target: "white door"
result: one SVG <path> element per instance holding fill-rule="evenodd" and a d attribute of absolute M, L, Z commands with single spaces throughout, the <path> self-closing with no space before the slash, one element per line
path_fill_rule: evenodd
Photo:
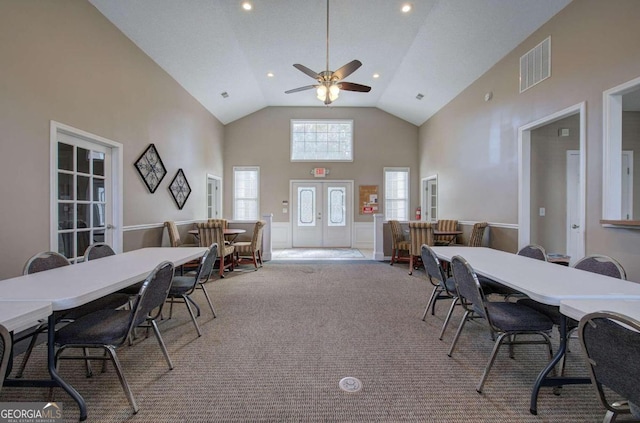
<path fill-rule="evenodd" d="M 96 242 L 105 242 L 113 246 L 112 186 L 111 169 L 112 154 L 110 148 L 63 133 L 57 133 L 57 140 L 56 194 L 55 192 L 56 203 L 54 219 L 57 227 L 56 236 L 53 242 L 56 251 L 64 255 L 73 262 L 83 256 L 86 248 Z"/>
<path fill-rule="evenodd" d="M 566 254 L 571 257 L 570 261 L 571 265 L 581 258 L 579 256 L 581 251 L 580 244 L 582 237 L 583 228 L 580 227 L 580 220 L 579 215 L 580 205 L 579 201 L 580 185 L 579 166 L 580 168 L 580 151 L 570 150 L 567 153 L 567 237 Z"/>
<path fill-rule="evenodd" d="M 211 175 L 207 175 L 207 219 L 217 219 L 222 218 L 221 204 L 222 200 L 221 183 L 221 179 Z"/>
<path fill-rule="evenodd" d="M 319 182 L 293 182 L 291 186 L 292 208 L 292 247 L 351 247 L 352 182 L 333 182 L 325 181 Z"/>

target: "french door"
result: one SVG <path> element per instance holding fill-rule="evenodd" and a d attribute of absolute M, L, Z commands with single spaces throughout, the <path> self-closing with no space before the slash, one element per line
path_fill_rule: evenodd
<path fill-rule="evenodd" d="M 71 133 L 56 131 L 55 142 L 52 147 L 52 164 L 55 170 L 54 180 L 52 184 L 52 249 L 62 254 L 74 263 L 82 258 L 87 247 L 95 242 L 105 242 L 118 249 L 119 239 L 114 239 L 113 175 L 112 150 L 109 146 L 94 142 Z"/>
<path fill-rule="evenodd" d="M 292 182 L 291 187 L 292 209 L 292 247 L 351 247 L 352 192 L 352 181 L 324 181 L 320 182 L 310 181 L 308 182 Z"/>

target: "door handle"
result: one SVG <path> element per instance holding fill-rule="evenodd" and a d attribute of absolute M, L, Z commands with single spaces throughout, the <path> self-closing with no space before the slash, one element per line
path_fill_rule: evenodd
<path fill-rule="evenodd" d="M 580 227 L 579 225 L 574 224 L 570 227 L 573 229 L 576 229 Z"/>
<path fill-rule="evenodd" d="M 115 229 L 115 226 L 111 224 L 107 224 L 106 227 L 108 229 Z"/>

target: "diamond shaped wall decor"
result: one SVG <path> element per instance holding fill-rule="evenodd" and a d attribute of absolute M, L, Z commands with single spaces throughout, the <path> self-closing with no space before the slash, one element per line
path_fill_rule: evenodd
<path fill-rule="evenodd" d="M 179 169 L 177 173 L 170 184 L 169 189 L 179 209 L 181 210 L 186 202 L 191 192 L 191 189 L 182 169 Z"/>
<path fill-rule="evenodd" d="M 145 151 L 135 163 L 135 166 L 149 190 L 152 194 L 156 191 L 160 183 L 165 176 L 167 172 L 154 144 L 150 144 Z"/>

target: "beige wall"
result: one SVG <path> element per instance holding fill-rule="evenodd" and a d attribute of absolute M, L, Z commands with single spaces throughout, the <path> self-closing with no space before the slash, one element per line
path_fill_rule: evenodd
<path fill-rule="evenodd" d="M 557 253 L 566 254 L 567 169 L 567 158 L 566 151 L 571 150 L 579 150 L 580 115 L 573 115 L 531 131 L 531 211 L 530 242 L 544 246 L 548 253 Z M 559 136 L 559 129 L 569 129 L 569 136 Z M 540 216 L 539 208 L 545 208 L 545 216 Z"/>
<path fill-rule="evenodd" d="M 344 180 L 354 180 L 354 200 L 358 198 L 358 186 L 363 185 L 378 185 L 381 200 L 383 188 L 383 167 L 410 167 L 411 217 L 419 203 L 417 140 L 418 127 L 375 108 L 305 107 L 268 107 L 225 126 L 224 216 L 232 218 L 232 194 L 233 166 L 260 166 L 260 213 L 273 213 L 275 222 L 288 222 L 290 214 L 282 214 L 282 201 L 289 200 L 289 181 L 293 179 L 311 179 L 310 170 L 315 167 L 326 167 L 331 171 L 327 179 Z M 303 162 L 291 163 L 290 158 L 290 119 L 354 119 L 354 161 L 346 163 L 328 162 Z M 372 215 L 360 215 L 356 209 L 354 221 L 373 222 Z"/>
<path fill-rule="evenodd" d="M 49 121 L 54 120 L 124 144 L 124 226 L 156 223 L 171 219 L 180 221 L 205 217 L 205 188 L 206 172 L 222 176 L 222 158 L 223 126 L 91 5 L 84 0 L 26 1 L 0 0 L 0 180 L 2 247 L 0 257 L 0 279 L 20 274 L 25 261 L 36 252 L 49 249 L 50 218 L 49 213 Z M 154 195 L 150 194 L 132 165 L 149 143 L 155 143 L 169 172 Z M 183 210 L 178 210 L 167 189 L 178 168 L 183 168 L 193 191 Z M 147 231 L 124 232 L 125 249 L 157 244 L 161 231 L 154 229 Z"/>
<path fill-rule="evenodd" d="M 640 281 L 640 232 L 634 230 L 602 227 L 600 222 L 602 210 L 602 91 L 640 76 L 640 45 L 637 41 L 640 36 L 640 2 L 633 0 L 602 1 L 596 0 L 575 0 L 424 124 L 419 129 L 420 171 L 422 177 L 438 173 L 440 215 L 461 220 L 481 220 L 513 224 L 517 223 L 518 202 L 517 133 L 519 127 L 583 101 L 587 103 L 587 161 L 586 254 L 603 253 L 618 258 L 627 269 L 630 279 Z M 552 77 L 520 95 L 518 89 L 519 57 L 550 35 L 552 45 Z M 493 99 L 485 103 L 484 94 L 493 91 Z"/>
<path fill-rule="evenodd" d="M 633 215 L 632 219 L 636 220 L 640 220 L 640 112 L 623 112 L 622 117 L 622 150 L 628 150 L 633 151 Z"/>

